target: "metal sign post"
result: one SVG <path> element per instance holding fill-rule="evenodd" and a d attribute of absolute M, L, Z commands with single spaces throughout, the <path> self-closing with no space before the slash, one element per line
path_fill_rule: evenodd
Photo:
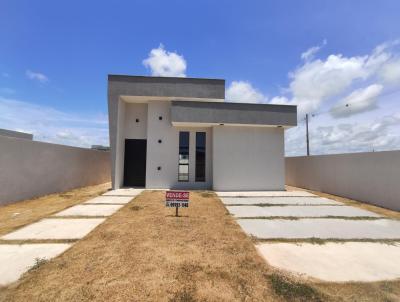
<path fill-rule="evenodd" d="M 186 207 L 186 209 L 189 205 L 189 192 L 185 191 L 167 191 L 166 194 L 166 207 L 175 207 L 176 211 L 175 216 L 177 217 L 179 216 L 178 209 L 181 207 Z"/>

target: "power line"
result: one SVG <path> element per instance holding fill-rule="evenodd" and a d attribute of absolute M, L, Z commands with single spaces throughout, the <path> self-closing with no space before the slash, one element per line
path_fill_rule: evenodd
<path fill-rule="evenodd" d="M 309 141 L 309 125 L 308 127 L 309 121 L 309 117 L 310 113 L 306 113 L 305 118 L 305 119 L 301 121 L 301 122 L 305 121 L 306 127 L 306 140 L 307 152 L 307 156 L 311 155 L 310 154 Z M 374 96 L 376 97 L 373 97 L 354 102 L 350 103 L 347 103 L 343 105 L 344 108 L 348 108 L 352 105 L 376 98 L 378 96 Z M 311 113 L 311 117 L 313 117 L 323 115 L 328 113 L 332 113 L 332 109 L 326 111 L 315 113 Z M 396 89 L 379 95 L 380 97 L 390 95 L 400 91 L 400 89 Z M 342 107 L 338 106 L 334 109 L 339 109 Z"/>

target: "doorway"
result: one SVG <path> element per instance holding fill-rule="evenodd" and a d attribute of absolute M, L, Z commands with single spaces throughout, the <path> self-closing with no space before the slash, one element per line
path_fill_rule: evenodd
<path fill-rule="evenodd" d="M 124 168 L 124 178 L 123 185 L 126 187 L 145 187 L 146 169 L 146 161 L 147 139 L 125 139 L 125 145 Z"/>

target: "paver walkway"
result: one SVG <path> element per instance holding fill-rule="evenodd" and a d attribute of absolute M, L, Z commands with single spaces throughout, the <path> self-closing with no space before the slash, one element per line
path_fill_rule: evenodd
<path fill-rule="evenodd" d="M 302 205 L 294 206 L 289 205 L 287 206 L 266 206 L 268 207 L 253 206 L 247 205 L 249 206 L 226 206 L 229 212 L 236 217 L 327 217 L 331 216 L 344 217 L 381 217 L 381 215 L 361 209 L 348 206 L 300 206 Z"/>
<path fill-rule="evenodd" d="M 130 202 L 134 196 L 98 196 L 98 197 L 91 199 L 83 203 L 84 204 L 125 204 Z"/>
<path fill-rule="evenodd" d="M 270 264 L 279 268 L 327 281 L 375 281 L 400 278 L 400 220 L 388 219 L 370 211 L 346 205 L 302 191 L 281 192 L 217 192 L 228 210 L 237 220 L 239 224 L 246 233 L 261 240 L 274 240 L 274 242 L 258 243 L 257 247 L 260 252 Z M 340 240 L 345 242 L 329 242 L 321 245 L 304 242 L 278 242 L 290 240 L 316 240 Z M 384 241 L 390 240 L 390 242 L 372 242 L 377 240 Z M 360 240 L 371 242 L 353 242 Z"/>
<path fill-rule="evenodd" d="M 306 273 L 316 278 L 326 281 L 342 282 L 351 281 L 374 282 L 372 281 L 389 280 L 399 278 L 400 274 L 400 247 L 399 243 L 390 245 L 381 243 L 365 242 L 353 242 L 337 243 L 329 242 L 322 245 L 306 243 L 299 244 L 283 243 L 269 243 L 261 244 L 257 246 L 258 251 L 266 258 L 270 265 L 293 271 L 300 274 Z"/>
<path fill-rule="evenodd" d="M 294 197 L 288 196 L 290 197 L 244 197 L 240 198 L 234 197 L 221 197 L 222 202 L 226 205 L 343 205 L 342 203 L 332 200 L 326 198 L 310 197 Z"/>
<path fill-rule="evenodd" d="M 35 264 L 36 259 L 50 259 L 57 256 L 65 251 L 73 244 L 69 242 L 59 243 L 59 241 L 63 241 L 78 240 L 84 237 L 101 223 L 105 221 L 105 218 L 87 218 L 91 216 L 110 216 L 144 190 L 134 189 L 121 189 L 107 192 L 101 196 L 89 200 L 82 204 L 70 207 L 56 214 L 51 218 L 46 218 L 39 221 L 23 227 L 1 237 L 0 238 L 6 244 L 0 244 L 0 285 L 4 286 L 19 279 L 22 274 Z M 34 240 L 44 240 L 51 243 L 31 243 Z M 16 239 L 19 244 L 12 244 Z M 51 240 L 57 240 L 57 242 L 52 243 Z M 68 218 L 68 216 L 74 216 L 74 218 Z"/>
<path fill-rule="evenodd" d="M 247 191 L 227 192 L 223 191 L 221 192 L 214 192 L 220 197 L 316 197 L 316 195 L 310 193 L 305 191 Z"/>
<path fill-rule="evenodd" d="M 239 219 L 238 222 L 245 232 L 260 239 L 309 239 L 313 238 L 326 239 L 370 239 L 374 240 L 379 239 L 400 239 L 400 221 L 387 219 L 371 220 L 350 220 L 322 218 L 312 218 L 310 219 L 287 220 L 281 219 Z"/>
<path fill-rule="evenodd" d="M 113 214 L 125 204 L 109 204 L 110 202 L 107 204 L 83 204 L 74 206 L 60 212 L 54 215 L 55 216 L 109 216 Z"/>
<path fill-rule="evenodd" d="M 41 259 L 45 258 L 47 259 L 55 257 L 62 253 L 69 248 L 72 244 L 60 243 L 53 243 L 51 244 L 25 244 L 21 245 L 11 244 L 10 245 L 2 244 L 0 246 L 0 286 L 2 286 L 15 281 L 27 270 L 27 267 L 30 267 L 35 263 L 36 259 Z"/>

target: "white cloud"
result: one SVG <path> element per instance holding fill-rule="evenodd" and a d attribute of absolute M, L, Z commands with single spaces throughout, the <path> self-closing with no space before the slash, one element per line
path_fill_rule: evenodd
<path fill-rule="evenodd" d="M 186 77 L 186 74 L 185 74 L 187 66 L 186 62 L 183 56 L 178 54 L 175 52 L 170 52 L 165 50 L 163 45 L 161 43 L 160 46 L 151 50 L 147 59 L 143 60 L 143 63 L 145 67 L 150 69 L 152 75 L 155 76 L 181 77 Z"/>
<path fill-rule="evenodd" d="M 381 94 L 383 86 L 379 84 L 374 84 L 362 89 L 358 89 L 354 91 L 336 104 L 336 105 L 331 108 L 330 112 L 333 117 L 338 118 L 347 117 L 355 114 L 364 112 L 372 110 L 377 108 L 377 96 Z"/>
<path fill-rule="evenodd" d="M 32 70 L 27 70 L 26 73 L 26 75 L 29 79 L 39 81 L 41 83 L 45 83 L 49 81 L 48 77 L 42 73 L 36 72 L 30 71 Z"/>
<path fill-rule="evenodd" d="M 281 96 L 277 96 L 273 97 L 270 101 L 270 104 L 272 104 L 285 105 L 290 104 L 290 100 L 288 98 Z"/>
<path fill-rule="evenodd" d="M 400 125 L 400 114 L 394 114 L 380 118 L 373 122 L 357 123 L 345 123 L 332 126 L 320 126 L 310 129 L 310 144 L 311 154 L 323 154 L 376 151 L 380 151 L 398 149 L 400 145 L 400 137 L 397 132 Z M 305 137 L 305 127 L 297 126 L 299 127 L 288 130 L 285 137 L 285 152 L 287 156 L 305 155 L 306 150 Z"/>
<path fill-rule="evenodd" d="M 320 46 L 314 46 L 310 48 L 301 54 L 301 58 L 306 61 L 308 61 L 313 58 L 318 51 L 324 46 L 327 44 L 327 40 L 325 38 Z"/>
<path fill-rule="evenodd" d="M 379 75 L 383 82 L 389 85 L 394 85 L 399 86 L 400 84 L 400 58 L 396 58 L 384 64 L 379 72 Z"/>
<path fill-rule="evenodd" d="M 300 117 L 307 113 L 317 112 L 324 103 L 332 101 L 336 98 L 340 97 L 344 94 L 350 94 L 354 87 L 363 83 L 369 86 L 369 82 L 374 81 L 384 86 L 390 82 L 395 82 L 400 81 L 400 73 L 397 68 L 398 60 L 398 52 L 395 48 L 399 45 L 400 41 L 393 41 L 378 45 L 369 55 L 347 57 L 341 54 L 331 54 L 325 59 L 314 59 L 313 57 L 321 46 L 312 47 L 301 55 L 305 62 L 294 71 L 289 73 L 290 83 L 287 91 L 291 95 L 289 103 L 298 105 L 298 110 Z"/>
<path fill-rule="evenodd" d="M 256 103 L 267 102 L 267 97 L 265 96 L 259 91 L 252 86 L 250 82 L 244 81 L 233 81 L 230 85 L 226 91 L 226 100 L 231 102 L 235 102 Z"/>
<path fill-rule="evenodd" d="M 364 67 L 367 57 L 355 57 L 347 58 L 340 55 L 331 55 L 324 61 L 319 59 L 308 62 L 290 74 L 291 82 L 289 86 L 293 97 L 292 102 L 298 105 L 300 114 L 315 112 L 319 108 L 322 102 L 340 94 L 350 87 L 354 80 L 359 79 L 364 79 L 369 75 Z"/>
<path fill-rule="evenodd" d="M 89 147 L 94 144 L 105 145 L 109 145 L 108 134 L 108 120 L 106 115 L 102 114 L 95 115 L 93 114 L 78 114 L 63 112 L 50 107 L 37 105 L 13 99 L 5 98 L 0 96 L 0 128 L 2 128 L 32 133 L 35 140 L 82 147 Z"/>

